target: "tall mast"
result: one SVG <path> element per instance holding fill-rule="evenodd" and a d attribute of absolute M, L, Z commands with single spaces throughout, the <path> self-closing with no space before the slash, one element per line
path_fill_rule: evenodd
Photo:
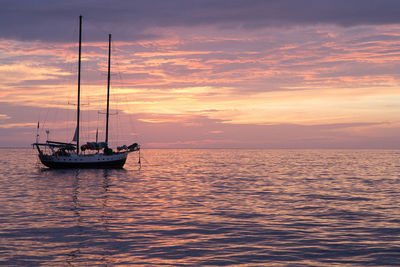
<path fill-rule="evenodd" d="M 79 138 L 80 118 L 80 86 L 81 66 L 81 55 L 82 29 L 82 16 L 80 16 L 79 19 L 79 50 L 78 69 L 78 86 L 77 105 L 77 123 L 76 134 L 77 140 L 76 138 L 77 146 L 77 154 L 79 154 Z"/>
<path fill-rule="evenodd" d="M 107 92 L 107 103 L 106 120 L 106 132 L 105 143 L 108 144 L 108 137 L 109 119 L 109 103 L 110 85 L 110 75 L 111 57 L 111 34 L 109 34 L 109 46 L 108 63 L 108 75 Z"/>

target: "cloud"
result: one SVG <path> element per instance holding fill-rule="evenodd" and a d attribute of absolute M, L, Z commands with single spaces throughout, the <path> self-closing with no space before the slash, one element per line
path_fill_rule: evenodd
<path fill-rule="evenodd" d="M 240 148 L 255 149 L 259 148 L 274 149 L 283 149 L 326 148 L 335 149 L 352 148 L 352 149 L 369 147 L 370 148 L 400 148 L 400 142 L 396 136 L 400 131 L 400 125 L 392 125 L 385 123 L 347 123 L 306 125 L 296 124 L 284 124 L 280 123 L 267 125 L 239 124 L 223 123 L 219 120 L 210 119 L 202 116 L 187 116 L 183 121 L 181 116 L 177 117 L 171 115 L 168 121 L 163 123 L 144 122 L 140 122 L 138 126 L 141 130 L 141 140 L 145 148 Z M 189 126 L 184 123 L 189 119 L 193 124 Z M 155 134 L 155 129 L 163 134 Z"/>
<path fill-rule="evenodd" d="M 394 137 L 398 130 L 400 67 L 400 38 L 397 11 L 400 6 L 398 1 L 313 0 L 249 1 L 174 0 L 168 1 L 30 1 L 3 1 L 0 15 L 0 100 L 3 104 L 0 110 L 0 128 L 3 145 L 9 141 L 30 143 L 35 136 L 35 126 L 38 119 L 42 121 L 44 114 L 59 115 L 59 119 L 49 120 L 43 127 L 53 128 L 51 133 L 69 141 L 74 131 L 74 106 L 76 95 L 77 15 L 84 14 L 84 38 L 82 76 L 82 102 L 91 104 L 83 108 L 83 117 L 89 121 L 87 139 L 93 138 L 97 126 L 98 110 L 104 110 L 107 61 L 107 33 L 112 32 L 114 36 L 112 60 L 112 103 L 122 115 L 131 115 L 137 127 L 123 132 L 128 134 L 138 133 L 145 145 L 169 147 L 258 147 L 271 148 L 334 147 L 389 146 L 389 141 L 398 146 Z M 131 120 L 123 119 L 121 124 L 129 128 Z"/>
<path fill-rule="evenodd" d="M 11 118 L 7 115 L 5 114 L 4 114 L 0 114 L 0 120 L 6 120 Z"/>
<path fill-rule="evenodd" d="M 77 16 L 81 14 L 85 16 L 85 40 L 102 40 L 104 33 L 111 31 L 125 40 L 136 40 L 153 39 L 163 34 L 162 31 L 155 33 L 148 30 L 154 28 L 191 27 L 202 27 L 206 26 L 229 30 L 245 29 L 249 30 L 266 27 L 281 27 L 305 25 L 329 24 L 345 26 L 394 24 L 400 21 L 398 14 L 400 7 L 400 2 L 396 0 L 284 0 L 277 1 L 255 0 L 235 0 L 229 1 L 207 0 L 170 0 L 127 1 L 119 0 L 111 1 L 105 0 L 95 1 L 85 0 L 58 1 L 44 0 L 39 1 L 21 0 L 3 0 L 0 15 L 0 28 L 1 38 L 25 40 L 62 41 L 70 40 L 71 36 L 65 36 L 66 29 L 70 29 L 74 24 L 77 29 Z"/>
<path fill-rule="evenodd" d="M 400 125 L 395 123 L 372 122 L 358 123 L 339 123 L 306 125 L 290 123 L 277 123 L 266 125 L 226 123 L 221 120 L 208 117 L 207 114 L 217 112 L 213 110 L 205 110 L 202 115 L 195 114 L 174 115 L 143 113 L 131 115 L 119 111 L 120 119 L 111 116 L 111 131 L 113 146 L 135 142 L 141 143 L 143 148 L 270 148 L 294 148 L 400 148 L 400 141 L 397 137 L 400 133 Z M 35 140 L 37 120 L 40 119 L 40 131 L 41 141 L 45 140 L 45 129 L 50 129 L 50 139 L 55 139 L 59 141 L 71 141 L 75 126 L 74 111 L 55 108 L 37 108 L 1 103 L 0 113 L 4 119 L 0 120 L 0 146 L 28 146 Z M 96 118 L 100 116 L 94 111 L 83 111 L 82 134 L 82 142 L 94 141 L 96 128 L 100 130 L 100 141 L 104 136 L 103 126 L 104 117 Z M 100 123 L 96 119 L 100 119 Z"/>
<path fill-rule="evenodd" d="M 159 118 L 142 118 L 154 122 L 163 120 L 163 114 L 185 115 L 212 109 L 216 111 L 206 115 L 210 118 L 222 120 L 226 123 L 247 124 L 295 123 L 311 125 L 323 123 L 381 121 L 393 121 L 396 108 L 385 106 L 398 98 L 400 51 L 396 51 L 398 26 L 373 26 L 357 28 L 341 28 L 330 26 L 311 26 L 300 29 L 272 29 L 260 30 L 261 36 L 246 32 L 238 32 L 236 37 L 228 36 L 219 36 L 215 33 L 209 33 L 192 38 L 183 33 L 182 37 L 161 39 L 154 42 L 144 41 L 132 43 L 116 41 L 113 62 L 120 62 L 113 65 L 112 87 L 112 103 L 119 99 L 120 108 L 128 113 L 158 114 Z M 0 100 L 31 106 L 73 108 L 67 104 L 76 102 L 76 62 L 71 64 L 70 53 L 61 51 L 73 49 L 67 45 L 62 44 L 46 47 L 47 55 L 39 42 L 34 42 L 30 47 L 22 42 L 3 41 L 0 46 L 4 58 L 9 59 L 9 51 L 13 60 L 0 64 L 3 70 L 0 94 Z M 103 109 L 105 96 L 107 51 L 106 43 L 92 43 L 84 48 L 83 81 L 83 96 L 92 103 L 88 108 L 92 110 Z M 386 37 L 377 45 L 359 48 L 361 44 L 377 39 L 378 35 Z M 121 72 L 123 79 L 118 79 Z"/>

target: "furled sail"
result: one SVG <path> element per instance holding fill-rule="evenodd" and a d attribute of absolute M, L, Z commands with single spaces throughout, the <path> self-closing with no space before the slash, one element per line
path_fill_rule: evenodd
<path fill-rule="evenodd" d="M 73 141 L 77 141 L 78 137 L 78 127 L 76 127 L 73 139 L 71 140 Z"/>

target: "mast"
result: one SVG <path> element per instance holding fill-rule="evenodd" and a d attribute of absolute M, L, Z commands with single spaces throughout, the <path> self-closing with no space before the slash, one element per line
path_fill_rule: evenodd
<path fill-rule="evenodd" d="M 77 150 L 77 154 L 79 154 L 79 138 L 80 118 L 80 86 L 81 66 L 81 51 L 82 31 L 82 16 L 80 16 L 79 19 L 79 50 L 78 69 L 78 85 L 77 104 L 77 123 L 76 134 Z"/>
<path fill-rule="evenodd" d="M 111 34 L 109 34 L 109 46 L 108 63 L 108 74 L 107 91 L 107 103 L 106 120 L 106 133 L 105 142 L 108 146 L 108 137 L 109 119 L 109 103 L 110 85 L 110 74 L 111 56 Z"/>

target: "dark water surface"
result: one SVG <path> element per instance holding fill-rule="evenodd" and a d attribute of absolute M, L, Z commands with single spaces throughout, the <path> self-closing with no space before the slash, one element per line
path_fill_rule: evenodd
<path fill-rule="evenodd" d="M 373 266 L 400 265 L 400 151 L 376 150 L 369 151 L 293 150 L 145 150 L 142 169 L 138 169 L 136 157 L 130 157 L 124 170 L 52 170 L 38 168 L 34 150 L 22 149 L 0 149 L 0 265 L 15 266 L 103 266 L 134 265 L 157 266 L 218 266 L 231 265 L 254 266 Z"/>

